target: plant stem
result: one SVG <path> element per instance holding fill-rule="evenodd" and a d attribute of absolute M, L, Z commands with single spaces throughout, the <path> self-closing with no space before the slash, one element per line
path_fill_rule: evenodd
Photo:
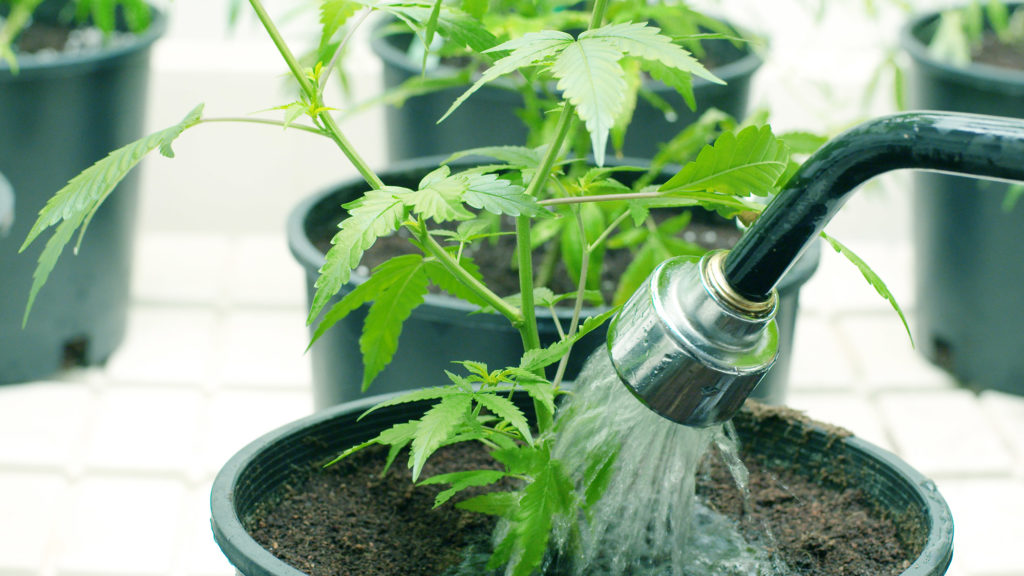
<path fill-rule="evenodd" d="M 326 137 L 330 137 L 321 129 L 316 127 L 299 124 L 290 124 L 283 121 L 261 118 L 239 117 L 219 117 L 205 118 L 199 120 L 198 124 L 213 123 L 245 123 L 267 125 L 289 129 L 295 129 L 301 131 Z"/>
<path fill-rule="evenodd" d="M 502 298 L 496 294 L 480 281 L 465 270 L 452 255 L 439 244 L 429 233 L 426 228 L 418 223 L 414 228 L 418 240 L 426 252 L 436 259 L 454 276 L 461 282 L 472 290 L 491 306 L 510 321 L 515 327 L 521 327 L 524 323 L 524 312 L 512 306 Z"/>
<path fill-rule="evenodd" d="M 250 0 L 251 5 L 260 21 L 286 63 L 293 77 L 298 83 L 304 95 L 318 108 L 327 108 L 320 106 L 318 89 L 307 76 L 298 60 L 292 52 L 260 0 Z M 324 109 L 316 112 L 316 119 L 323 123 L 325 129 L 341 150 L 371 188 L 380 189 L 384 187 L 384 183 L 362 158 L 344 135 L 334 119 L 330 114 L 330 110 Z"/>
<path fill-rule="evenodd" d="M 567 338 L 574 337 L 578 328 L 586 286 L 590 257 L 593 250 L 597 243 L 592 244 L 586 243 L 586 235 L 585 226 L 579 209 L 574 209 L 573 211 L 580 234 L 584 241 L 580 271 L 580 278 L 578 283 L 577 292 L 574 303 L 574 307 Z M 559 362 L 553 384 L 559 386 L 564 375 L 572 349 L 571 345 Z"/>

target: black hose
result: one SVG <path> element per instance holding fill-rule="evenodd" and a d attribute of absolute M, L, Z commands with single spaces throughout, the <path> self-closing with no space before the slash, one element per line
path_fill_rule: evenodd
<path fill-rule="evenodd" d="M 844 133 L 828 143 L 808 159 L 728 255 L 724 265 L 726 278 L 732 288 L 747 298 L 756 301 L 764 301 L 787 270 L 842 206 L 850 194 L 858 185 L 879 174 L 898 169 L 920 169 L 1007 180 L 1024 181 L 1024 120 L 949 112 L 915 112 L 895 115 L 867 122 Z"/>

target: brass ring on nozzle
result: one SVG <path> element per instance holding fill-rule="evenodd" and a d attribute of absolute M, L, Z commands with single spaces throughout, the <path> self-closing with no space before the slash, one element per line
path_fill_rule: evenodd
<path fill-rule="evenodd" d="M 738 293 L 729 283 L 724 272 L 724 265 L 728 251 L 722 250 L 713 253 L 707 258 L 703 273 L 707 286 L 715 299 L 742 314 L 760 318 L 769 317 L 774 314 L 777 301 L 777 296 L 774 291 L 770 294 L 769 298 L 763 301 L 750 300 Z"/>

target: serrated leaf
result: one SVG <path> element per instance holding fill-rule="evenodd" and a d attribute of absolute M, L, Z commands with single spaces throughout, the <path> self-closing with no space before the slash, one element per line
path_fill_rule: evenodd
<path fill-rule="evenodd" d="M 585 38 L 581 35 L 580 39 L 563 47 L 552 64 L 551 71 L 558 80 L 557 87 L 563 93 L 563 98 L 575 107 L 577 115 L 583 120 L 591 137 L 592 152 L 597 166 L 603 166 L 609 132 L 626 101 L 628 86 L 623 69 L 619 62 L 624 53 L 613 44 L 601 38 L 589 37 Z"/>
<path fill-rule="evenodd" d="M 572 345 L 587 334 L 600 326 L 615 314 L 619 308 L 612 308 L 596 316 L 587 318 L 578 329 L 576 334 L 570 338 L 565 338 L 545 348 L 531 350 L 526 352 L 521 359 L 519 369 L 531 372 L 539 370 L 557 362 L 570 351 Z"/>
<path fill-rule="evenodd" d="M 370 307 L 364 322 L 363 330 L 359 340 L 364 366 L 362 390 L 366 391 L 373 380 L 390 362 L 396 351 L 404 322 L 415 308 L 421 304 L 428 291 L 429 280 L 423 265 L 422 256 L 414 254 L 394 258 L 377 268 L 378 272 L 387 265 L 386 273 L 394 275 L 393 280 L 386 290 L 377 296 Z"/>
<path fill-rule="evenodd" d="M 660 29 L 645 23 L 627 22 L 607 25 L 596 29 L 583 32 L 580 36 L 581 41 L 588 38 L 599 38 L 614 45 L 620 51 L 645 60 L 659 62 L 665 66 L 691 74 L 717 84 L 725 84 L 725 82 L 706 69 L 689 51 L 674 43 L 671 38 L 660 33 Z"/>
<path fill-rule="evenodd" d="M 447 442 L 460 424 L 468 418 L 471 412 L 471 394 L 465 393 L 458 393 L 446 397 L 429 409 L 420 420 L 417 426 L 416 435 L 412 443 L 409 463 L 412 470 L 413 483 L 417 481 L 426 461 L 435 451 Z"/>
<path fill-rule="evenodd" d="M 898 315 L 902 322 L 912 346 L 914 346 L 913 337 L 904 313 L 902 309 L 882 279 L 871 269 L 869 265 L 851 250 L 836 239 L 829 236 L 822 231 L 821 235 L 836 251 L 845 257 L 858 268 L 863 276 L 876 290 L 881 296 L 889 302 Z"/>
<path fill-rule="evenodd" d="M 512 51 L 510 54 L 496 61 L 491 67 L 486 69 L 479 79 L 459 97 L 455 101 L 438 122 L 440 123 L 459 107 L 463 102 L 485 84 L 503 75 L 514 71 L 522 67 L 532 66 L 557 54 L 566 46 L 574 42 L 573 37 L 564 32 L 551 30 L 526 34 L 519 38 L 511 40 L 487 50 L 487 52 Z"/>
<path fill-rule="evenodd" d="M 513 492 L 492 492 L 470 498 L 455 504 L 456 508 L 474 512 L 503 517 L 509 517 L 518 509 L 520 494 Z"/>
<path fill-rule="evenodd" d="M 413 213 L 440 223 L 456 220 L 469 220 L 475 216 L 462 205 L 462 196 L 468 187 L 467 177 L 459 174 L 451 175 L 448 166 L 441 166 L 424 177 L 415 191 L 402 195 L 403 202 L 412 208 Z"/>
<path fill-rule="evenodd" d="M 378 403 L 359 416 L 359 420 L 380 409 L 392 406 L 425 401 L 442 399 L 453 394 L 461 393 L 459 389 L 449 386 L 437 386 L 433 387 L 418 388 L 397 396 Z"/>
<path fill-rule="evenodd" d="M 203 105 L 199 104 L 189 112 L 178 124 L 154 133 L 115 150 L 73 178 L 50 199 L 41 211 L 19 251 L 23 253 L 41 233 L 53 226 L 57 227 L 38 259 L 22 324 L 27 323 L 32 306 L 39 291 L 46 282 L 64 248 L 78 229 L 79 237 L 77 249 L 93 216 L 113 190 L 144 157 L 157 148 L 165 157 L 174 157 L 172 143 L 186 130 L 198 124 L 201 120 Z"/>
<path fill-rule="evenodd" d="M 396 424 L 380 433 L 372 439 L 349 448 L 323 466 L 327 467 L 333 465 L 347 457 L 372 445 L 378 444 L 390 446 L 389 454 L 385 464 L 384 472 L 388 469 L 401 449 L 413 440 L 419 421 L 413 420 Z"/>
<path fill-rule="evenodd" d="M 436 17 L 435 25 L 437 31 L 450 42 L 462 46 L 466 46 L 476 53 L 485 53 L 494 47 L 497 43 L 497 38 L 475 17 L 451 6 L 442 6 Z M 409 22 L 416 22 L 420 28 L 425 28 L 430 22 L 433 6 L 429 9 L 423 6 L 407 5 L 393 5 L 382 8 Z"/>
<path fill-rule="evenodd" d="M 320 14 L 319 18 L 321 25 L 322 34 L 320 44 L 321 47 L 328 45 L 338 30 L 344 27 L 349 18 L 362 8 L 364 4 L 350 0 L 323 0 L 320 5 Z"/>
<path fill-rule="evenodd" d="M 508 398 L 493 393 L 481 392 L 474 397 L 475 401 L 492 412 L 496 416 L 510 425 L 518 431 L 522 437 L 528 444 L 533 445 L 533 440 L 530 425 L 522 411 Z"/>
<path fill-rule="evenodd" d="M 677 194 L 689 192 L 711 191 L 741 197 L 752 195 L 764 196 L 772 193 L 778 180 L 786 170 L 789 154 L 785 145 L 772 134 L 769 127 L 750 126 L 737 133 L 725 132 L 711 145 L 705 146 L 694 161 L 689 163 L 658 190 L 665 194 Z"/>
<path fill-rule="evenodd" d="M 399 190 L 392 188 L 368 191 L 359 199 L 346 205 L 349 215 L 339 224 L 340 230 L 332 240 L 332 245 L 326 255 L 324 264 L 319 271 L 319 276 L 315 284 L 316 290 L 306 323 L 312 324 L 329 301 L 351 277 L 351 272 L 359 263 L 363 254 L 378 238 L 392 233 L 397 230 L 406 214 L 406 208 L 403 202 L 397 197 Z"/>
<path fill-rule="evenodd" d="M 615 469 L 614 465 L 618 457 L 621 444 L 617 444 L 613 446 L 600 446 L 587 454 L 587 465 L 584 472 L 583 482 L 584 488 L 584 506 L 589 507 L 599 501 L 610 483 Z"/>
<path fill-rule="evenodd" d="M 472 470 L 436 475 L 421 481 L 419 485 L 451 484 L 451 487 L 439 493 L 435 499 L 434 508 L 438 508 L 449 500 L 459 492 L 467 488 L 485 486 L 495 483 L 505 477 L 505 473 L 498 470 Z"/>
<path fill-rule="evenodd" d="M 540 566 L 546 552 L 554 517 L 568 514 L 573 505 L 573 483 L 565 473 L 559 460 L 549 460 L 539 475 L 523 489 L 523 495 L 520 500 L 513 528 L 515 536 L 514 549 L 511 555 L 513 562 L 508 573 L 514 576 L 530 576 Z"/>
<path fill-rule="evenodd" d="M 436 261 L 427 261 L 425 270 L 430 280 L 445 292 L 467 302 L 483 308 L 489 304 L 476 292 L 463 283 L 457 278 L 443 265 Z M 460 266 L 472 276 L 482 281 L 482 275 L 476 265 L 470 258 L 463 256 L 460 260 Z"/>
<path fill-rule="evenodd" d="M 508 180 L 500 179 L 495 174 L 476 174 L 468 177 L 468 185 L 462 197 L 463 201 L 473 207 L 498 215 L 520 216 L 521 215 L 532 216 L 549 215 L 548 211 L 538 204 L 536 199 L 525 192 L 523 187 L 512 183 Z"/>
<path fill-rule="evenodd" d="M 625 303 L 645 281 L 657 265 L 667 257 L 667 253 L 659 242 L 645 242 L 632 258 L 619 279 L 613 301 L 614 305 L 620 305 Z"/>

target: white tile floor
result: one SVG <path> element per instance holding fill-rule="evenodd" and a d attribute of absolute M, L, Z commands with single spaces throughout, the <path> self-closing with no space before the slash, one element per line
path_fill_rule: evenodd
<path fill-rule="evenodd" d="M 75 370 L 48 381 L 0 387 L 0 575 L 83 576 L 228 576 L 234 571 L 220 555 L 209 533 L 207 499 L 209 486 L 220 465 L 236 450 L 261 433 L 308 413 L 311 407 L 309 365 L 305 356 L 303 275 L 278 236 L 223 237 L 194 234 L 142 235 L 129 332 L 124 344 L 105 368 Z M 1024 576 L 1024 557 L 1017 548 L 1024 539 L 1024 399 L 997 393 L 972 394 L 959 389 L 949 378 L 920 359 L 910 348 L 898 320 L 857 276 L 828 252 L 818 273 L 804 289 L 789 404 L 822 419 L 842 425 L 895 452 L 936 481 L 952 508 L 957 530 L 952 576 Z M 906 290 L 909 251 L 867 244 L 861 250 L 901 290 Z M 241 284 L 229 280 L 237 270 L 252 270 L 258 262 L 258 280 Z"/>

